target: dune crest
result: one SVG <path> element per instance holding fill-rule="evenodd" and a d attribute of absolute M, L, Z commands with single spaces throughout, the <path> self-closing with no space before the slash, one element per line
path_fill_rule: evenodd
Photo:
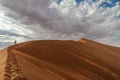
<path fill-rule="evenodd" d="M 86 39 L 84 38 L 83 38 L 79 40 L 79 42 L 86 43 L 87 43 Z"/>
<path fill-rule="evenodd" d="M 120 80 L 120 62 L 119 64 L 120 58 L 120 49 L 118 48 L 109 46 L 99 43 L 83 38 L 79 41 L 75 41 L 69 40 L 64 41 L 60 40 L 45 40 L 31 41 L 15 45 L 8 47 L 6 53 L 1 59 L 4 59 L 5 63 L 4 66 L 0 63 L 3 67 L 3 69 L 0 69 L 0 71 L 3 70 L 1 75 L 0 76 L 0 80 L 6 80 L 6 75 L 7 77 L 7 80 Z M 2 54 L 6 52 L 0 52 L 0 55 L 4 55 Z M 6 74 L 5 70 L 6 72 L 7 70 L 7 75 Z"/>

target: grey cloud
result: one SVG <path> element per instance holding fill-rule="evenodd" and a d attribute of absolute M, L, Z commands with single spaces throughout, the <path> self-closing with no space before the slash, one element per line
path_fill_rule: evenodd
<path fill-rule="evenodd" d="M 15 33 L 12 32 L 7 30 L 0 30 L 0 35 L 5 35 L 9 36 L 20 37 L 29 38 L 29 36 L 22 35 Z"/>

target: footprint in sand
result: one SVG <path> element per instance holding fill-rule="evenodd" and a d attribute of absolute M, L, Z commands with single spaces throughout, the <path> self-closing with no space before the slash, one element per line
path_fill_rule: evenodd
<path fill-rule="evenodd" d="M 6 62 L 5 72 L 4 76 L 5 76 L 4 80 L 27 80 L 27 78 L 25 78 L 21 75 L 20 74 L 21 69 L 20 68 L 17 64 L 17 61 L 15 57 L 15 54 L 12 54 L 9 50 L 8 53 L 9 51 Z"/>

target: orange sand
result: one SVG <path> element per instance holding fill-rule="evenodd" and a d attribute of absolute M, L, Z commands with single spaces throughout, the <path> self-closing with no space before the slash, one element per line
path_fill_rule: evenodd
<path fill-rule="evenodd" d="M 19 44 L 9 47 L 8 46 L 7 52 L 3 51 L 0 52 L 0 64 L 2 68 L 0 68 L 0 72 L 2 72 L 0 75 L 0 80 L 5 80 L 6 77 L 9 80 L 120 80 L 120 48 L 108 46 L 100 43 L 98 43 L 84 38 L 79 41 L 74 41 L 70 40 L 66 41 L 54 40 L 32 41 Z M 6 73 L 10 72 L 9 75 L 6 76 L 4 70 L 10 70 Z M 6 61 L 6 64 L 1 64 Z M 5 65 L 9 66 L 9 67 L 5 67 Z M 6 58 L 7 55 L 7 60 Z M 10 65 L 12 66 L 11 68 Z"/>

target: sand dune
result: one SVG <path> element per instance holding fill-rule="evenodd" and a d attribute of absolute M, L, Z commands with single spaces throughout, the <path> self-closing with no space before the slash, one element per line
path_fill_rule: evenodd
<path fill-rule="evenodd" d="M 74 41 L 70 40 L 66 41 L 53 40 L 33 41 L 23 43 L 11 46 L 6 49 L 1 51 L 0 54 L 0 72 L 1 72 L 0 76 L 0 80 L 120 80 L 120 48 L 110 46 L 99 43 L 86 39 L 85 40 L 84 38 L 79 41 Z"/>

